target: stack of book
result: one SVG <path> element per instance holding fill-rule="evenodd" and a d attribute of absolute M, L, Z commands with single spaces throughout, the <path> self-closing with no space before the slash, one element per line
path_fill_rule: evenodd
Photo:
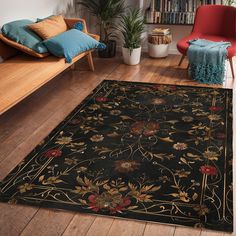
<path fill-rule="evenodd" d="M 146 10 L 146 19 L 147 23 L 171 24 L 192 24 L 194 23 L 195 13 L 197 8 L 202 5 L 209 4 L 223 4 L 222 0 L 152 0 L 150 8 Z"/>
<path fill-rule="evenodd" d="M 153 29 L 151 33 L 148 36 L 148 42 L 152 44 L 158 45 L 163 44 L 170 44 L 172 40 L 172 36 L 169 28 L 157 28 Z"/>
<path fill-rule="evenodd" d="M 162 36 L 170 34 L 170 29 L 168 28 L 157 28 L 153 29 L 151 34 L 153 35 Z"/>

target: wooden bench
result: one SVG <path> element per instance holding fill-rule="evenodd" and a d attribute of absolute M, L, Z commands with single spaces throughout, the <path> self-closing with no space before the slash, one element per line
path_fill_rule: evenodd
<path fill-rule="evenodd" d="M 59 74 L 69 67 L 73 68 L 75 62 L 82 58 L 86 56 L 91 70 L 94 71 L 94 68 L 92 56 L 92 51 L 88 51 L 76 56 L 70 64 L 66 63 L 64 58 L 57 58 L 53 56 L 49 56 L 45 58 L 41 59 L 36 58 L 29 56 L 25 54 L 14 55 L 16 51 L 0 41 L 0 56 L 5 59 L 3 63 L 0 63 L 0 115 L 2 114 L 38 89 Z M 88 34 L 85 20 L 81 19 L 65 19 L 67 24 L 70 29 L 76 22 L 81 21 L 84 25 L 84 32 Z M 90 34 L 95 39 L 99 40 L 99 36 Z"/>

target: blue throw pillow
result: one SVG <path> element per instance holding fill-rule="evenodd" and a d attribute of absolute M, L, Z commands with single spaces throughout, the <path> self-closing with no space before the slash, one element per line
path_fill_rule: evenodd
<path fill-rule="evenodd" d="M 74 24 L 73 28 L 78 30 L 83 31 L 84 27 L 83 23 L 79 22 L 78 22 Z"/>
<path fill-rule="evenodd" d="M 35 22 L 28 20 L 17 20 L 19 21 L 14 21 L 3 25 L 2 30 L 3 35 L 8 38 L 31 49 L 38 53 L 44 53 L 48 52 L 47 48 L 43 45 L 43 42 L 41 38 L 27 27 Z"/>
<path fill-rule="evenodd" d="M 65 57 L 67 63 L 71 63 L 73 58 L 74 57 L 83 52 L 93 49 L 102 49 L 107 48 L 105 44 L 99 42 L 88 35 L 80 31 L 75 29 L 71 29 L 52 38 L 48 39 L 44 41 L 44 44 L 52 54 L 58 57 Z"/>

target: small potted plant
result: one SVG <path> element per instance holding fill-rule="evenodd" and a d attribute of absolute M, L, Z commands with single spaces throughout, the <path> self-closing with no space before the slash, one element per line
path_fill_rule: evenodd
<path fill-rule="evenodd" d="M 130 65 L 136 65 L 140 63 L 141 53 L 141 42 L 142 34 L 144 30 L 144 18 L 140 9 L 132 9 L 132 8 L 128 10 L 126 14 L 122 15 L 120 30 L 123 36 L 123 44 L 122 51 L 124 63 Z"/>
<path fill-rule="evenodd" d="M 101 42 L 103 42 L 107 47 L 103 50 L 99 50 L 99 56 L 103 58 L 107 58 L 114 57 L 116 53 L 116 40 L 115 42 L 117 24 L 119 24 L 119 20 L 124 12 L 125 9 L 124 0 L 81 0 L 77 3 L 82 5 L 87 8 L 90 13 L 97 18 L 99 27 L 100 27 L 100 32 Z"/>

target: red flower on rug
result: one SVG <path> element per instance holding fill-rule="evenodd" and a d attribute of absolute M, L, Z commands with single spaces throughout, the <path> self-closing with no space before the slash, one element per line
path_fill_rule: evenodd
<path fill-rule="evenodd" d="M 89 204 L 90 209 L 91 209 L 96 212 L 97 212 L 100 210 L 109 210 L 111 214 L 120 213 L 128 206 L 131 204 L 131 200 L 130 199 L 126 197 L 122 197 L 122 195 L 118 193 L 116 194 L 112 194 L 108 192 L 104 192 L 101 194 L 94 194 L 89 196 L 88 199 L 90 203 Z"/>
<path fill-rule="evenodd" d="M 157 122 L 151 121 L 147 122 L 143 121 L 137 121 L 139 122 L 135 122 L 131 127 L 131 133 L 135 134 L 136 135 L 141 135 L 143 134 L 145 136 L 151 136 L 156 134 L 160 128 L 160 126 Z"/>
<path fill-rule="evenodd" d="M 225 133 L 217 133 L 216 136 L 216 138 L 221 139 L 225 139 L 226 137 Z"/>
<path fill-rule="evenodd" d="M 217 169 L 213 166 L 201 166 L 200 168 L 200 172 L 203 174 L 214 176 L 217 175 Z"/>
<path fill-rule="evenodd" d="M 45 156 L 43 157 L 51 158 L 60 157 L 62 155 L 62 151 L 58 149 L 53 149 L 49 150 L 43 154 Z"/>
<path fill-rule="evenodd" d="M 223 110 L 223 108 L 218 106 L 211 106 L 209 109 L 210 111 L 215 112 Z"/>
<path fill-rule="evenodd" d="M 98 102 L 107 102 L 109 99 L 106 97 L 97 97 L 94 99 Z"/>

